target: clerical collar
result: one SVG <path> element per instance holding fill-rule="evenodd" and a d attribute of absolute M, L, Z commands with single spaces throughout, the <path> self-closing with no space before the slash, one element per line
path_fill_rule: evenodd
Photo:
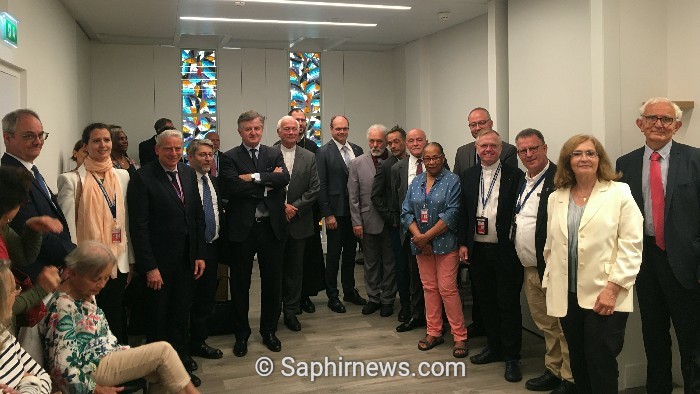
<path fill-rule="evenodd" d="M 494 170 L 498 167 L 500 163 L 500 159 L 499 158 L 496 162 L 489 166 L 484 165 L 482 160 L 482 169 L 485 170 Z"/>

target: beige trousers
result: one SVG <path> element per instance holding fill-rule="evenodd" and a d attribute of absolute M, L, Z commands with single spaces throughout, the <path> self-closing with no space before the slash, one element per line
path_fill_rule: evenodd
<path fill-rule="evenodd" d="M 524 272 L 524 289 L 533 321 L 544 334 L 546 350 L 545 357 L 545 365 L 556 377 L 573 382 L 573 378 L 569 362 L 569 355 L 568 346 L 566 341 L 558 318 L 547 315 L 545 292 L 542 287 L 538 272 L 536 267 L 525 267 Z"/>

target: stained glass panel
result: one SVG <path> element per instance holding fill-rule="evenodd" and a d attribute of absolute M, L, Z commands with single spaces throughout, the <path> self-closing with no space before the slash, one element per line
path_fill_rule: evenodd
<path fill-rule="evenodd" d="M 217 83 L 216 52 L 212 50 L 183 49 L 181 53 L 182 107 L 182 116 L 183 132 L 185 139 L 185 150 L 190 141 L 194 138 L 202 139 L 209 131 L 217 131 Z"/>
<path fill-rule="evenodd" d="M 321 146 L 322 140 L 321 109 L 321 96 L 320 53 L 290 52 L 289 81 L 290 79 L 290 109 L 298 108 L 303 110 L 308 120 L 308 128 L 306 132 L 307 137 L 314 141 L 317 145 Z"/>

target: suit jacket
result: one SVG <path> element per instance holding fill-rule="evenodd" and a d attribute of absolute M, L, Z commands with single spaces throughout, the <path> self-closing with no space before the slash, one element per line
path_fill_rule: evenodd
<path fill-rule="evenodd" d="M 403 159 L 398 161 L 391 168 L 391 188 L 390 192 L 391 196 L 391 202 L 390 209 L 392 217 L 394 217 L 398 224 L 400 221 L 401 208 L 408 189 L 408 173 L 409 155 Z M 401 244 L 403 244 L 406 237 L 407 231 L 399 231 Z"/>
<path fill-rule="evenodd" d="M 509 258 L 513 255 L 513 262 L 518 263 L 514 245 L 510 238 L 510 231 L 516 202 L 523 175 L 522 171 L 504 163 L 501 168 L 496 223 L 496 231 L 501 253 Z M 470 167 L 461 179 L 462 191 L 462 206 L 461 215 L 464 225 L 460 227 L 460 245 L 467 246 L 470 258 L 473 250 L 479 194 L 479 187 L 482 170 L 482 165 Z"/>
<path fill-rule="evenodd" d="M 289 182 L 290 178 L 280 150 L 260 144 L 258 155 L 258 167 L 256 168 L 248 150 L 242 144 L 222 154 L 220 161 L 220 170 L 218 178 L 222 193 L 222 199 L 229 199 L 226 208 L 226 234 L 229 241 L 242 242 L 247 238 L 255 220 L 256 207 L 260 201 L 264 201 L 268 209 L 270 221 L 275 237 L 280 240 L 287 235 L 287 224 L 284 212 L 285 188 Z M 238 174 L 251 174 L 259 172 L 261 182 L 247 182 L 240 179 Z M 276 167 L 281 167 L 283 172 L 273 172 Z"/>
<path fill-rule="evenodd" d="M 669 264 L 675 276 L 685 289 L 698 289 L 700 277 L 700 149 L 673 141 L 669 158 L 669 164 L 665 194 L 665 213 L 664 227 L 666 250 Z M 620 181 L 629 184 L 633 196 L 640 210 L 644 215 L 644 203 L 642 187 L 642 173 L 644 146 L 619 158 L 616 164 L 617 170 L 624 173 Z"/>
<path fill-rule="evenodd" d="M 458 148 L 455 158 L 454 168 L 453 172 L 462 178 L 467 169 L 475 165 L 477 156 L 476 152 L 475 141 L 462 146 Z M 514 168 L 518 168 L 517 152 L 516 147 L 504 141 L 502 147 L 502 151 L 500 155 L 500 160 L 504 163 Z"/>
<path fill-rule="evenodd" d="M 579 306 L 585 309 L 592 309 L 599 294 L 609 281 L 617 284 L 622 287 L 617 297 L 615 311 L 631 312 L 633 308 L 633 285 L 642 262 L 643 217 L 632 196 L 629 186 L 623 183 L 598 181 L 595 185 L 583 213 L 578 230 L 578 239 L 577 297 Z M 543 256 L 547 263 L 541 286 L 547 289 L 547 315 L 561 318 L 567 314 L 568 303 L 568 233 L 567 220 L 570 195 L 570 187 L 557 190 L 550 195 L 548 202 L 548 234 Z"/>
<path fill-rule="evenodd" d="M 10 225 L 18 234 L 22 233 L 25 223 L 29 218 L 46 215 L 59 220 L 63 226 L 63 230 L 60 234 L 48 233 L 43 234 L 41 248 L 39 254 L 34 262 L 27 262 L 31 265 L 22 269 L 35 281 L 38 274 L 44 266 L 51 265 L 63 266 L 66 255 L 76 247 L 72 242 L 67 222 L 54 194 L 49 190 L 51 200 L 42 192 L 42 188 L 32 174 L 32 183 L 29 190 L 27 202 L 22 206 Z M 11 166 L 26 169 L 18 160 L 8 154 L 4 154 L 0 161 L 3 166 Z"/>
<path fill-rule="evenodd" d="M 129 209 L 130 230 L 136 264 L 136 271 L 142 274 L 157 268 L 164 274 L 170 274 L 185 258 L 192 268 L 195 260 L 205 258 L 204 223 L 204 214 L 198 188 L 195 170 L 178 161 L 177 168 L 184 197 L 184 205 L 180 200 L 175 189 L 160 162 L 156 160 L 141 167 L 130 181 L 127 190 L 127 198 Z"/>
<path fill-rule="evenodd" d="M 77 170 L 61 174 L 58 179 L 58 194 L 57 199 L 60 206 L 65 215 L 73 243 L 77 244 L 76 216 L 77 212 L 76 207 L 76 193 L 80 192 L 88 174 L 84 166 L 80 166 Z M 125 206 L 125 239 L 127 246 L 125 253 L 117 257 L 117 266 L 120 271 L 125 273 L 129 272 L 129 265 L 134 263 L 134 259 L 129 226 L 127 191 L 130 178 L 127 170 L 117 169 L 111 169 L 115 173 L 119 185 L 119 189 L 124 198 Z"/>
<path fill-rule="evenodd" d="M 288 224 L 289 235 L 295 239 L 302 239 L 312 236 L 314 232 L 314 220 L 312 207 L 317 200 L 320 187 L 316 165 L 316 159 L 314 154 L 303 148 L 298 146 L 295 150 L 294 163 L 286 194 L 286 201 L 298 209 L 296 214 Z"/>
<path fill-rule="evenodd" d="M 389 226 L 398 226 L 400 223 L 399 218 L 394 216 L 392 207 L 391 178 L 391 168 L 399 160 L 391 154 L 387 159 L 381 162 L 379 167 L 376 171 L 372 187 L 371 196 L 371 200 L 374 207 Z"/>
<path fill-rule="evenodd" d="M 384 220 L 379 212 L 372 203 L 371 198 L 372 186 L 374 182 L 375 175 L 377 171 L 370 153 L 366 153 L 355 158 L 350 164 L 349 169 L 348 188 L 351 218 L 353 226 L 363 226 L 363 233 L 372 234 L 380 234 L 384 227 Z"/>
<path fill-rule="evenodd" d="M 319 203 L 321 213 L 323 217 L 334 216 L 346 216 L 350 215 L 348 190 L 347 185 L 349 171 L 335 142 L 331 140 L 317 150 L 316 157 L 317 166 L 320 184 Z M 363 153 L 363 149 L 352 143 L 348 142 L 357 158 Z"/>
<path fill-rule="evenodd" d="M 223 236 L 225 227 L 225 219 L 224 202 L 222 201 L 221 192 L 217 177 L 210 174 L 207 174 L 216 193 L 216 197 L 218 209 L 219 225 L 219 231 L 218 233 L 219 237 L 212 243 L 213 247 L 211 248 L 206 248 L 207 252 L 205 256 L 206 265 L 213 264 L 219 264 L 221 256 L 227 256 L 227 242 L 224 242 L 226 237 Z M 196 178 L 199 183 L 198 176 L 197 178 Z M 200 194 L 200 200 L 202 197 Z"/>
<path fill-rule="evenodd" d="M 155 152 L 156 140 L 154 135 L 153 137 L 139 143 L 139 155 L 140 165 L 143 166 L 149 163 L 149 162 L 156 161 L 158 157 Z"/>

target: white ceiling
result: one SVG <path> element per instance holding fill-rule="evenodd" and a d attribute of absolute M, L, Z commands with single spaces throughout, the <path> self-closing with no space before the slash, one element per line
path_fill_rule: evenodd
<path fill-rule="evenodd" d="M 294 50 L 305 51 L 337 50 L 350 51 L 386 51 L 486 13 L 488 0 L 341 0 L 346 3 L 376 4 L 410 6 L 411 10 L 387 10 L 257 3 L 248 2 L 240 7 L 232 0 L 60 0 L 92 41 L 108 44 L 168 45 L 186 48 L 216 48 L 227 47 L 289 49 L 292 43 Z M 322 21 L 376 23 L 377 27 L 361 27 L 261 24 L 179 20 L 181 16 L 234 18 L 273 19 L 300 21 Z M 442 12 L 449 12 L 449 19 L 441 20 L 437 15 Z"/>

